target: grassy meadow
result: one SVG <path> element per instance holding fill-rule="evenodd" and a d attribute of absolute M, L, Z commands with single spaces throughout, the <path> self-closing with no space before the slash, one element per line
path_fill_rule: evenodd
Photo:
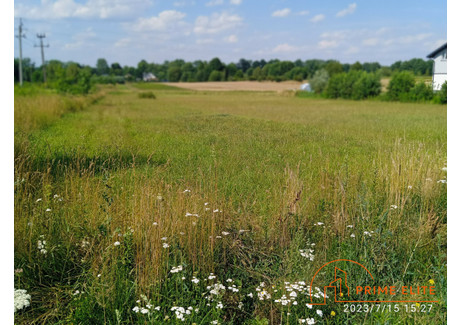
<path fill-rule="evenodd" d="M 312 324 L 440 324 L 446 323 L 447 297 L 447 168 L 447 111 L 444 105 L 300 98 L 287 93 L 238 91 L 220 92 L 187 90 L 159 84 L 128 84 L 102 87 L 94 94 L 84 97 L 62 96 L 46 90 L 15 91 L 14 247 L 15 289 L 27 289 L 31 305 L 15 312 L 15 324 Z M 330 302 L 325 306 L 307 306 L 310 280 L 321 265 L 336 259 L 350 259 L 365 265 L 375 277 L 374 285 L 425 286 L 435 282 L 437 301 L 429 312 L 411 311 L 359 313 L 344 312 L 343 303 Z M 328 273 L 324 271 L 318 276 L 329 284 Z M 425 300 L 420 294 L 410 298 Z"/>

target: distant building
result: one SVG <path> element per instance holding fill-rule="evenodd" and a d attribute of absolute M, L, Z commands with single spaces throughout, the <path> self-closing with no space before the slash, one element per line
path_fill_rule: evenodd
<path fill-rule="evenodd" d="M 147 81 L 145 82 L 152 81 L 157 81 L 158 79 L 153 73 L 149 72 L 147 73 L 143 73 L 143 81 Z"/>
<path fill-rule="evenodd" d="M 426 57 L 433 60 L 433 81 L 432 79 L 433 90 L 436 91 L 440 90 L 445 81 L 447 83 L 447 43 L 446 43 L 440 47 Z"/>

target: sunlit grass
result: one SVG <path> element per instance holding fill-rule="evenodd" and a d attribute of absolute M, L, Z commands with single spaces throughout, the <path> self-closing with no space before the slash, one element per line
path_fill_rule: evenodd
<path fill-rule="evenodd" d="M 270 286 L 283 287 L 284 281 L 309 281 L 318 267 L 331 260 L 342 258 L 358 260 L 372 268 L 381 283 L 426 283 L 430 278 L 439 283 L 439 300 L 443 301 L 431 314 L 419 316 L 434 323 L 445 321 L 446 186 L 442 181 L 446 175 L 446 106 L 286 97 L 275 93 L 226 92 L 196 92 L 136 84 L 109 88 L 102 100 L 74 111 L 61 108 L 62 98 L 52 94 L 37 94 L 35 103 L 19 95 L 15 100 L 18 117 L 15 123 L 23 135 L 15 137 L 15 267 L 25 270 L 16 275 L 16 285 L 31 295 L 31 306 L 17 314 L 17 322 L 56 322 L 63 319 L 86 323 L 134 323 L 179 321 L 171 307 L 199 308 L 200 312 L 187 317 L 187 322 L 243 323 L 265 318 L 271 323 L 293 323 L 308 316 L 320 321 L 341 324 L 352 317 L 343 313 L 331 316 L 334 306 L 324 310 L 325 317 L 319 317 L 315 310 L 305 312 L 305 305 L 286 310 L 272 299 L 259 300 L 256 288 L 264 281 L 275 299 L 282 299 Z M 210 307 L 202 295 L 208 291 L 204 283 L 211 272 L 221 284 L 230 278 L 238 282 L 238 292 L 226 288 Z M 377 322 L 385 320 L 410 320 L 414 315 L 373 315 Z M 312 243 L 316 243 L 313 262 L 300 254 Z M 152 89 L 157 100 L 140 99 L 137 93 Z M 35 116 L 46 115 L 45 122 L 26 119 L 26 111 Z M 46 255 L 36 244 L 46 239 Z M 171 269 L 181 265 L 184 271 L 171 274 Z M 146 304 L 152 305 L 148 313 L 141 313 Z M 198 287 L 192 281 L 193 277 L 201 281 Z"/>

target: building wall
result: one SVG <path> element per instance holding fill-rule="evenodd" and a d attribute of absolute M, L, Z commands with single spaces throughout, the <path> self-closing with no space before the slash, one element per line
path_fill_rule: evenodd
<path fill-rule="evenodd" d="M 447 82 L 447 49 L 444 49 L 446 50 L 440 52 L 433 60 L 434 64 L 433 71 L 433 90 L 437 91 L 441 89 L 442 85 L 446 80 Z"/>

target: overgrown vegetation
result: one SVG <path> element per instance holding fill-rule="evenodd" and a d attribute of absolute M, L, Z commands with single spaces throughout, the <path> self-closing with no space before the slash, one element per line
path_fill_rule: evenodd
<path fill-rule="evenodd" d="M 167 87 L 149 88 L 155 92 L 156 102 L 138 98 L 146 84 L 104 86 L 105 96 L 88 108 L 72 110 L 61 106 L 68 100 L 77 105 L 81 97 L 58 95 L 46 88 L 16 93 L 15 104 L 15 134 L 14 235 L 15 288 L 27 290 L 31 304 L 14 313 L 16 324 L 194 324 L 298 324 L 300 320 L 314 319 L 316 324 L 377 323 L 446 323 L 446 245 L 446 109 L 437 105 L 392 102 L 332 100 L 312 97 L 307 100 L 270 93 L 194 92 Z M 345 313 L 342 304 L 330 302 L 325 306 L 308 308 L 307 286 L 318 268 L 327 262 L 340 258 L 358 261 L 370 269 L 377 285 L 436 285 L 436 302 L 430 313 Z M 323 283 L 331 279 L 333 268 L 320 274 Z"/>

